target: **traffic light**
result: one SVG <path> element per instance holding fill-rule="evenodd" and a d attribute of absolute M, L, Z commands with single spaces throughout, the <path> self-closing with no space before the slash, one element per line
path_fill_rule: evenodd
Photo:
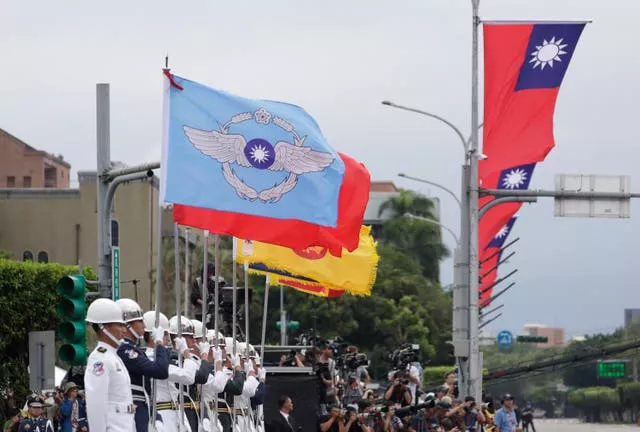
<path fill-rule="evenodd" d="M 287 321 L 287 328 L 291 330 L 296 330 L 300 328 L 300 323 L 297 321 Z M 276 326 L 279 330 L 281 327 L 281 322 L 279 321 L 276 322 Z"/>
<path fill-rule="evenodd" d="M 61 278 L 57 284 L 56 291 L 60 298 L 56 308 L 56 312 L 61 321 L 58 327 L 57 332 L 58 338 L 65 342 L 60 348 L 58 354 L 60 360 L 70 365 L 86 365 L 87 353 L 85 326 L 86 311 L 87 311 L 85 296 L 86 286 L 86 280 L 84 275 L 69 275 Z"/>
<path fill-rule="evenodd" d="M 517 336 L 517 342 L 524 343 L 547 343 L 548 341 L 548 337 L 544 336 L 539 336 L 519 335 L 521 336 Z"/>

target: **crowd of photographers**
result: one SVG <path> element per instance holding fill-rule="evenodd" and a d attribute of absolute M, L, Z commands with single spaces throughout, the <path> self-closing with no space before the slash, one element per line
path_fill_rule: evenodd
<path fill-rule="evenodd" d="M 279 366 L 312 366 L 317 377 L 318 402 L 317 411 L 319 432 L 513 432 L 522 422 L 526 422 L 527 411 L 520 412 L 513 404 L 513 398 L 506 394 L 500 401 L 504 408 L 500 409 L 489 394 L 479 404 L 472 396 L 459 401 L 455 370 L 445 374 L 442 385 L 432 389 L 425 389 L 421 380 L 422 368 L 418 360 L 419 347 L 415 345 L 406 345 L 395 351 L 389 357 L 391 369 L 387 376 L 388 382 L 374 390 L 367 369 L 369 362 L 366 355 L 359 353 L 357 347 L 344 344 L 339 341 L 322 341 L 310 337 L 300 345 L 313 345 L 312 350 L 295 352 L 282 356 Z"/>

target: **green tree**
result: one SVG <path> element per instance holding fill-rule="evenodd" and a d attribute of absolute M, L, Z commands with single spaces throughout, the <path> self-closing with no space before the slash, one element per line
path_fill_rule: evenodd
<path fill-rule="evenodd" d="M 2 315 L 0 322 L 0 393 L 4 394 L 7 388 L 12 388 L 20 404 L 29 392 L 29 379 L 27 371 L 28 361 L 28 335 L 30 331 L 55 330 L 59 324 L 55 309 L 57 301 L 56 292 L 56 285 L 61 276 L 78 273 L 78 266 L 66 266 L 58 264 L 44 264 L 0 259 L 0 308 Z M 95 280 L 96 276 L 91 268 L 85 267 L 83 271 L 87 279 Z"/>
<path fill-rule="evenodd" d="M 390 213 L 391 217 L 384 221 L 380 242 L 392 245 L 417 259 L 422 268 L 422 275 L 434 281 L 439 280 L 439 262 L 450 254 L 447 249 L 442 243 L 440 234 L 441 228 L 437 224 L 422 220 L 405 216 L 407 213 L 429 219 L 435 220 L 433 201 L 413 191 L 401 190 L 399 194 L 384 202 L 378 210 L 381 217 L 385 212 Z"/>

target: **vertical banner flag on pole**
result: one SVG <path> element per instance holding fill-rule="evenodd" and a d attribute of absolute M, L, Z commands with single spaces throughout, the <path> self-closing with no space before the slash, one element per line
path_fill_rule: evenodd
<path fill-rule="evenodd" d="M 498 205 L 488 210 L 479 221 L 479 247 L 482 249 L 487 247 L 499 230 L 505 226 L 521 207 L 522 203 L 512 202 Z M 528 190 L 536 163 L 532 163 L 508 168 L 496 173 L 491 174 L 487 178 L 483 180 L 481 186 L 488 189 L 516 190 Z M 492 197 L 486 196 L 480 199 L 480 208 L 494 199 Z"/>
<path fill-rule="evenodd" d="M 182 225 L 192 226 L 216 233 L 251 239 L 289 247 L 323 246 L 329 248 L 332 254 L 341 255 L 343 247 L 350 251 L 357 249 L 360 229 L 369 195 L 370 176 L 366 168 L 347 156 L 338 153 L 328 144 L 315 120 L 301 107 L 282 102 L 248 99 L 210 88 L 166 72 L 168 82 L 165 92 L 166 104 L 162 167 L 163 172 L 162 197 L 165 202 L 174 204 L 174 219 Z"/>
<path fill-rule="evenodd" d="M 554 146 L 553 118 L 557 96 L 564 77 L 586 23 L 582 22 L 532 22 L 528 23 L 484 22 L 484 110 L 483 153 L 489 157 L 481 167 L 480 178 L 509 167 L 542 161 Z"/>
<path fill-rule="evenodd" d="M 514 225 L 517 218 L 513 216 L 509 221 L 498 230 L 497 233 L 487 246 L 482 251 L 480 255 L 481 268 L 480 273 L 481 277 L 481 281 L 479 289 L 481 296 L 480 302 L 481 306 L 485 306 L 492 294 L 492 289 L 486 290 L 497 279 L 498 271 L 498 265 L 501 259 L 502 254 L 501 250 Z"/>

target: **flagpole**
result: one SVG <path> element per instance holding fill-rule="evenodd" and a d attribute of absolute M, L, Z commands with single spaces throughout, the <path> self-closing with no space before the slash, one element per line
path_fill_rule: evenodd
<path fill-rule="evenodd" d="M 261 350 L 260 354 L 261 356 L 261 364 L 264 364 L 265 358 L 265 352 L 266 330 L 267 323 L 268 305 L 270 285 L 270 280 L 269 275 L 266 275 L 265 280 L 264 307 L 263 305 L 263 316 L 261 340 Z"/>
<path fill-rule="evenodd" d="M 208 251 L 209 231 L 204 229 L 203 248 L 203 270 L 201 290 L 202 308 L 201 307 L 202 315 L 202 330 L 205 342 L 207 340 L 207 330 L 206 326 L 208 306 Z M 202 423 L 203 423 L 206 415 L 206 401 L 201 392 L 200 417 Z M 215 337 L 216 342 L 215 345 L 217 348 L 217 334 Z"/>
<path fill-rule="evenodd" d="M 250 310 L 249 299 L 249 279 L 248 266 L 248 262 L 244 262 L 244 280 L 245 302 L 245 332 L 246 352 L 245 354 L 248 359 L 249 356 L 249 314 Z"/>
<path fill-rule="evenodd" d="M 184 232 L 185 250 L 185 272 L 184 295 L 184 301 L 183 310 L 185 315 L 189 316 L 188 310 L 189 308 L 188 296 L 187 294 L 189 291 L 189 280 L 190 276 L 189 253 L 190 252 L 189 245 L 189 228 L 183 228 Z"/>
<path fill-rule="evenodd" d="M 481 400 L 482 390 L 482 378 L 480 368 L 480 359 L 478 335 L 479 331 L 478 306 L 478 277 L 479 269 L 478 246 L 478 209 L 479 201 L 478 185 L 479 123 L 479 28 L 480 24 L 479 11 L 479 0 L 472 0 L 472 78 L 471 101 L 471 144 L 468 156 L 469 169 L 468 206 L 469 237 L 468 239 L 469 251 L 469 340 L 470 348 L 468 380 L 468 396 L 473 396 L 477 401 Z"/>
<path fill-rule="evenodd" d="M 236 287 L 237 283 L 237 276 L 236 253 L 236 239 L 234 236 L 232 239 L 233 242 L 232 245 L 233 250 L 232 253 L 232 296 L 232 329 L 233 349 L 232 351 L 233 355 L 237 355 L 236 346 L 236 315 L 237 293 Z"/>
<path fill-rule="evenodd" d="M 174 231 L 173 235 L 174 239 L 174 284 L 175 296 L 178 337 L 182 337 L 182 325 L 181 302 L 180 277 L 180 268 L 179 239 L 179 225 L 174 221 Z M 179 399 L 179 431 L 181 432 L 185 430 L 184 419 L 184 386 L 180 384 Z M 178 364 L 181 369 L 183 366 L 183 352 L 178 352 Z"/>
<path fill-rule="evenodd" d="M 214 287 L 214 329 L 217 338 L 219 330 L 218 316 L 219 314 L 219 282 L 220 268 L 219 235 L 215 233 L 214 238 L 214 264 L 215 270 Z"/>

